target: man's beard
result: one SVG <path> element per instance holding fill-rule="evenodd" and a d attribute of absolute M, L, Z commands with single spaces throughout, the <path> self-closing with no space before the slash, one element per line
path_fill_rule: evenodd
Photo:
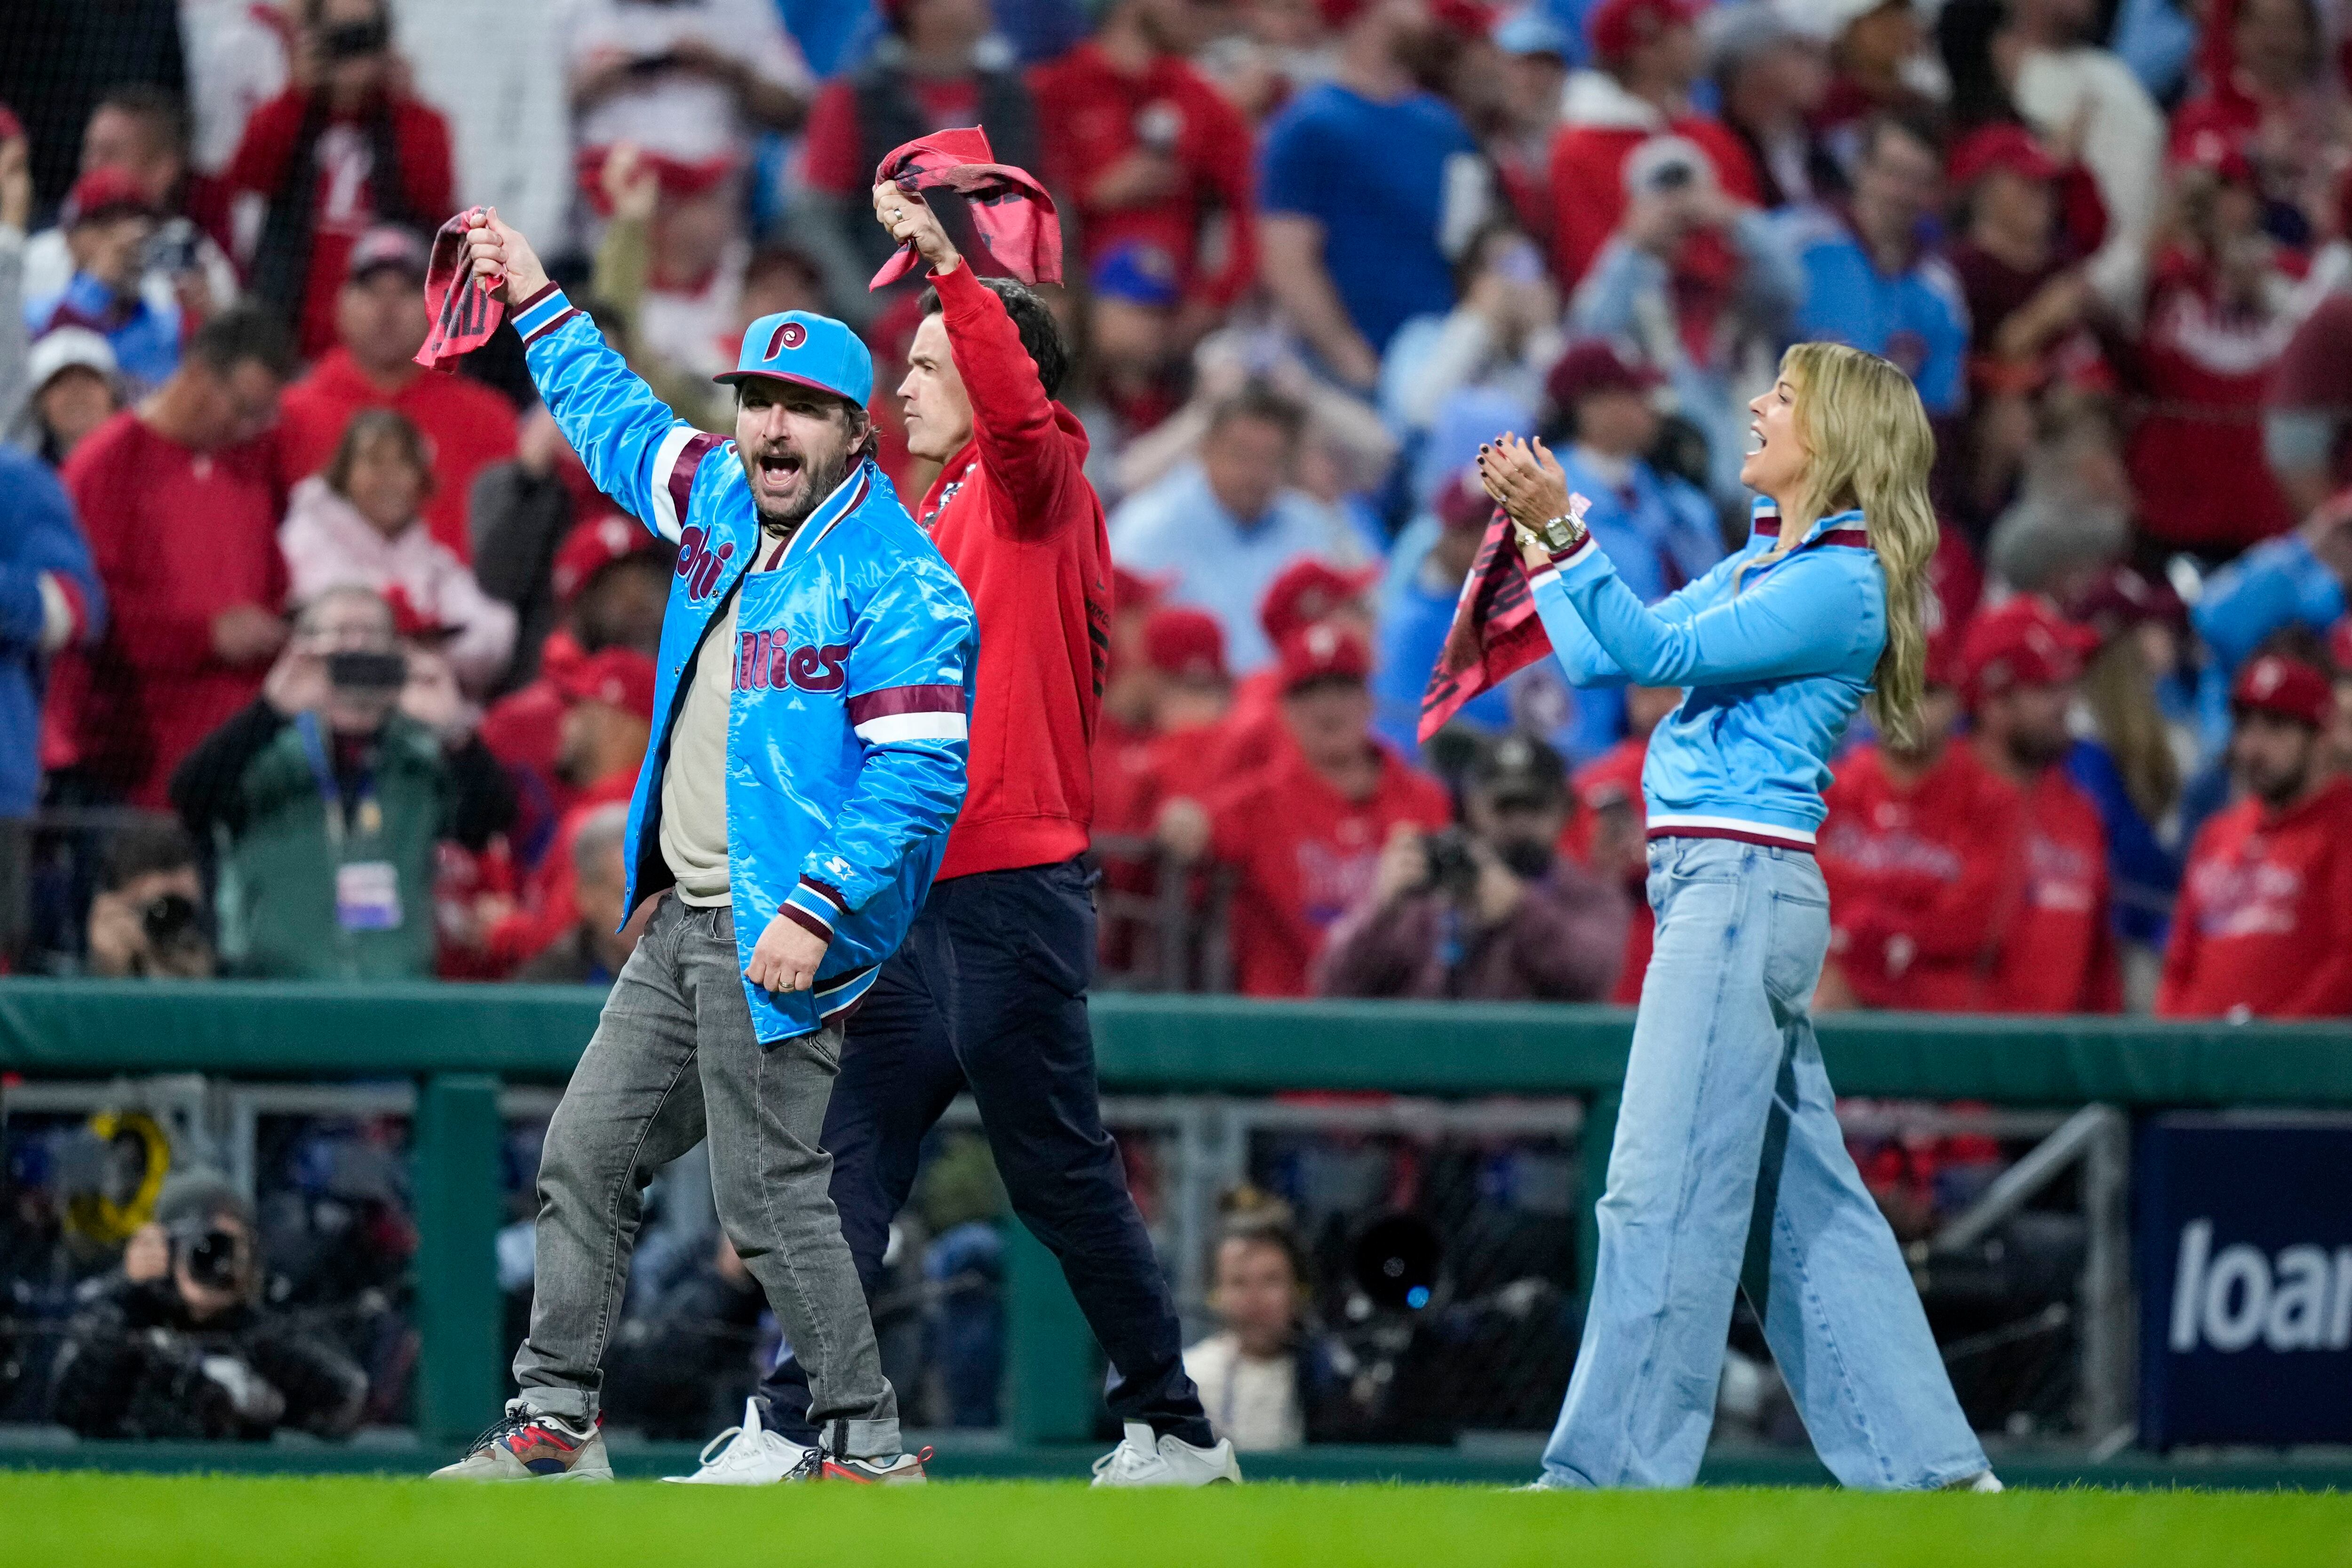
<path fill-rule="evenodd" d="M 773 512 L 755 507 L 761 529 L 771 534 L 787 535 L 793 532 L 839 486 L 850 469 L 851 453 L 845 451 L 824 462 L 804 457 L 803 475 L 804 482 L 797 498 L 783 508 Z"/>

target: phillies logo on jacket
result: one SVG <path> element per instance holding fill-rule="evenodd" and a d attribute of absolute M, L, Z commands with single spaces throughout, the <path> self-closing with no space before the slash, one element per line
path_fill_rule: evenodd
<path fill-rule="evenodd" d="M 705 528 L 688 526 L 680 533 L 675 575 L 686 584 L 688 598 L 693 601 L 709 598 L 735 556 L 736 547 L 732 542 L 721 543 L 712 549 Z"/>

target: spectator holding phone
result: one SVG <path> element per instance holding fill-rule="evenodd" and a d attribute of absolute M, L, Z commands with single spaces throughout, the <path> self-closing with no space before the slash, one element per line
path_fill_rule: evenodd
<path fill-rule="evenodd" d="M 190 831 L 221 845 L 219 917 L 223 962 L 238 973 L 278 978 L 427 979 L 434 974 L 436 845 L 445 836 L 478 851 L 512 814 L 512 795 L 496 761 L 472 735 L 447 749 L 436 731 L 399 710 L 407 665 L 397 650 L 393 609 L 371 591 L 347 588 L 329 591 L 304 607 L 286 651 L 271 670 L 262 695 L 207 737 L 172 776 L 172 800 Z"/>
<path fill-rule="evenodd" d="M 352 246 L 370 227 L 391 223 L 430 233 L 456 208 L 449 130 L 444 117 L 405 89 L 405 69 L 393 56 L 387 0 L 301 0 L 293 85 L 254 112 L 223 182 L 235 199 L 258 198 L 263 213 L 259 235 L 247 264 L 252 292 L 295 325 L 302 356 L 315 359 L 335 343 L 338 292 Z"/>

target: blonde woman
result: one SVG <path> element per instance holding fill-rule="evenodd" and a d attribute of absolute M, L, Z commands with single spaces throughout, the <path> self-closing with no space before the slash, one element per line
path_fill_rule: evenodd
<path fill-rule="evenodd" d="M 1508 434 L 1480 455 L 1485 485 L 1515 522 L 1543 622 L 1572 683 L 1687 687 L 1682 705 L 1653 732 L 1645 769 L 1650 899 L 1657 918 L 1599 1217 L 1600 1250 L 1580 1351 L 1538 1486 L 1682 1486 L 1695 1480 L 1711 1425 L 1735 1287 L 1746 1289 L 1821 1458 L 1843 1483 L 1877 1489 L 1999 1488 L 1952 1391 L 1897 1246 L 1846 1153 L 1807 1009 L 1829 942 L 1828 896 L 1811 852 L 1829 757 L 1856 708 L 1867 703 L 1882 733 L 1902 737 L 1915 722 L 1923 687 L 1922 591 L 1937 530 L 1925 491 L 1934 440 L 1911 382 L 1889 361 L 1840 346 L 1802 343 L 1785 355 L 1776 386 L 1750 404 L 1756 444 L 1739 476 L 1759 496 L 1748 547 L 1655 608 L 1644 608 L 1583 529 L 1557 462 Z"/>

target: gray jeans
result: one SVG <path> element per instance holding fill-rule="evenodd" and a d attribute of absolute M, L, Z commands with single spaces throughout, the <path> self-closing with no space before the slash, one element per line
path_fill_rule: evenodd
<path fill-rule="evenodd" d="M 895 1393 L 883 1375 L 868 1309 L 828 1190 L 832 1160 L 818 1145 L 844 1038 L 839 1025 L 764 1047 L 755 1038 L 740 972 L 730 909 L 689 907 L 671 895 L 661 902 L 618 978 L 548 1130 L 539 1170 L 536 1275 L 530 1332 L 513 1364 L 517 1382 L 533 1410 L 585 1419 L 596 1412 L 603 1354 L 617 1322 L 647 1184 L 656 1171 L 709 1134 L 714 1194 L 720 1226 L 763 1291 L 814 1386 L 812 1416 L 830 1451 L 856 1458 L 890 1457 L 900 1450 Z"/>

